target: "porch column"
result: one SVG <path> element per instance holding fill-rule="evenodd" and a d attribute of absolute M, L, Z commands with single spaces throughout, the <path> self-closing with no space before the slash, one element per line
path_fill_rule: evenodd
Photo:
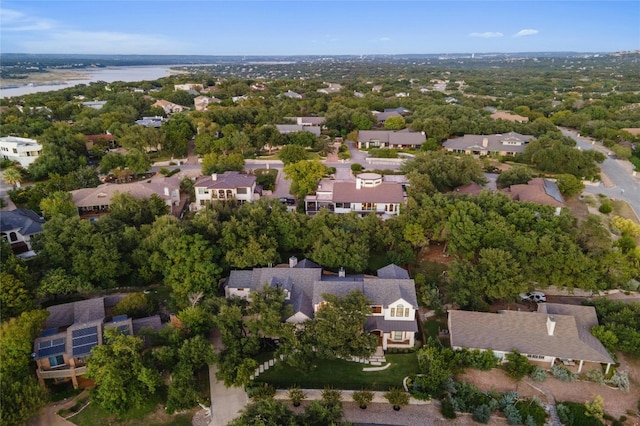
<path fill-rule="evenodd" d="M 553 366 L 555 362 L 555 359 L 557 358 L 553 357 L 550 364 L 550 367 L 554 367 Z"/>
<path fill-rule="evenodd" d="M 580 360 L 578 371 L 578 373 L 581 373 L 584 363 L 584 360 Z"/>
<path fill-rule="evenodd" d="M 78 387 L 78 382 L 75 370 L 75 368 L 71 368 L 71 377 L 74 389 L 77 389 Z"/>
<path fill-rule="evenodd" d="M 608 374 L 611 364 L 609 363 L 607 363 L 607 366 L 605 371 L 605 375 Z"/>

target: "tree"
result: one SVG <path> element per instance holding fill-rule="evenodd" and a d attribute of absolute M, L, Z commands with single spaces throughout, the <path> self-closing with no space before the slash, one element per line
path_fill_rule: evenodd
<path fill-rule="evenodd" d="M 583 191 L 585 187 L 582 181 L 578 178 L 573 175 L 569 174 L 562 174 L 557 177 L 557 184 L 560 191 L 563 196 L 567 197 L 571 197 L 579 194 Z"/>
<path fill-rule="evenodd" d="M 0 412 L 0 423 L 4 425 L 22 425 L 47 402 L 47 395 L 37 382 L 31 371 L 31 354 L 33 350 L 33 341 L 40 333 L 43 324 L 48 314 L 46 310 L 24 311 L 20 316 L 3 321 L 0 327 L 0 375 L 0 404 L 2 408 Z"/>
<path fill-rule="evenodd" d="M 401 170 L 409 176 L 419 176 L 424 175 L 428 176 L 431 183 L 439 192 L 446 192 L 471 182 L 484 183 L 485 179 L 482 169 L 479 162 L 470 156 L 456 156 L 440 151 L 419 152 L 414 158 L 406 162 L 401 166 Z"/>
<path fill-rule="evenodd" d="M 71 294 L 87 288 L 87 287 L 78 276 L 68 274 L 63 268 L 57 268 L 47 271 L 38 287 L 37 292 L 40 297 L 46 297 L 53 295 L 56 300 L 58 296 L 62 296 Z"/>
<path fill-rule="evenodd" d="M 365 320 L 371 311 L 368 300 L 360 291 L 353 291 L 341 298 L 331 294 L 322 294 L 324 301 L 316 313 L 312 321 L 307 323 L 305 330 L 315 340 L 316 356 L 325 359 L 343 358 L 347 359 L 353 356 L 360 357 L 367 357 L 374 353 L 377 343 L 377 338 L 364 329 Z"/>
<path fill-rule="evenodd" d="M 386 119 L 384 124 L 384 128 L 387 130 L 399 130 L 404 129 L 406 125 L 405 120 L 403 117 L 399 116 L 391 116 Z"/>
<path fill-rule="evenodd" d="M 592 417 L 598 420 L 602 421 L 604 417 L 604 400 L 600 395 L 596 395 L 592 401 L 586 401 L 584 405 L 585 405 L 585 415 L 588 417 Z"/>
<path fill-rule="evenodd" d="M 316 159 L 312 161 L 300 161 L 286 164 L 283 170 L 286 178 L 292 180 L 291 189 L 291 193 L 302 199 L 307 195 L 315 192 L 319 180 L 328 173 L 326 166 Z"/>
<path fill-rule="evenodd" d="M 148 156 L 144 151 L 136 149 L 132 149 L 127 153 L 125 157 L 126 163 L 127 168 L 132 171 L 136 175 L 144 173 L 151 167 L 151 162 Z"/>
<path fill-rule="evenodd" d="M 77 216 L 78 212 L 77 208 L 73 202 L 71 193 L 61 191 L 57 191 L 40 201 L 40 208 L 45 218 L 49 219 L 56 216 L 69 217 Z"/>
<path fill-rule="evenodd" d="M 513 350 L 505 355 L 507 361 L 504 366 L 505 370 L 510 377 L 518 381 L 531 372 L 532 366 L 526 356 L 520 354 L 517 350 Z"/>
<path fill-rule="evenodd" d="M 3 320 L 8 318 L 15 317 L 26 311 L 34 307 L 33 299 L 25 284 L 13 275 L 6 272 L 0 272 L 0 305 L 2 308 L 2 314 Z"/>
<path fill-rule="evenodd" d="M 517 166 L 501 172 L 497 180 L 497 183 L 500 188 L 503 188 L 518 184 L 525 184 L 529 182 L 533 177 L 533 172 L 527 167 L 521 166 Z"/>
<path fill-rule="evenodd" d="M 90 397 L 109 413 L 122 414 L 134 407 L 139 407 L 148 396 L 155 393 L 161 383 L 161 379 L 157 372 L 144 364 L 140 352 L 144 343 L 140 338 L 122 334 L 118 329 L 108 328 L 104 331 L 104 344 L 96 346 L 92 349 L 92 353 L 87 362 L 87 377 L 93 379 L 96 383 L 96 387 Z"/>
<path fill-rule="evenodd" d="M 130 293 L 117 303 L 112 310 L 112 315 L 126 315 L 130 318 L 134 318 L 134 319 L 147 317 L 157 311 L 157 307 L 153 300 L 150 297 L 143 293 Z"/>
<path fill-rule="evenodd" d="M 297 416 L 291 410 L 286 407 L 282 401 L 271 399 L 258 399 L 245 407 L 240 416 L 229 424 L 229 426 L 293 426 L 301 424 L 296 418 Z"/>
<path fill-rule="evenodd" d="M 410 396 L 409 394 L 402 389 L 397 387 L 393 387 L 386 392 L 384 396 L 393 406 L 396 411 L 400 409 L 400 407 L 408 405 Z"/>
<path fill-rule="evenodd" d="M 150 198 L 137 198 L 129 193 L 115 193 L 110 204 L 110 216 L 127 225 L 134 226 L 138 228 L 144 224 L 150 224 L 154 222 L 157 217 L 170 213 L 170 208 L 161 197 L 156 194 L 152 194 Z"/>
<path fill-rule="evenodd" d="M 202 163 L 202 170 L 203 174 L 208 175 L 215 173 L 223 173 L 226 171 L 241 171 L 244 167 L 244 159 L 242 155 L 238 153 L 221 154 L 213 153 L 213 152 L 203 156 Z"/>
<path fill-rule="evenodd" d="M 301 146 L 297 145 L 287 145 L 282 148 L 278 154 L 278 158 L 283 162 L 285 166 L 296 163 L 304 161 L 308 158 L 308 154 L 305 148 Z"/>

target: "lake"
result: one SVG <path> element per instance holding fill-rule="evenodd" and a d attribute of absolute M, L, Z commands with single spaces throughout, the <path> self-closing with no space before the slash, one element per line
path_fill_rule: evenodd
<path fill-rule="evenodd" d="M 54 91 L 72 87 L 79 84 L 87 84 L 99 81 L 111 82 L 118 81 L 129 82 L 154 80 L 171 75 L 170 67 L 174 67 L 175 65 L 170 66 L 137 66 L 111 67 L 96 69 L 78 69 L 73 71 L 86 75 L 89 79 L 70 80 L 60 84 L 24 85 L 24 86 L 0 89 L 0 98 L 5 98 L 40 92 Z"/>

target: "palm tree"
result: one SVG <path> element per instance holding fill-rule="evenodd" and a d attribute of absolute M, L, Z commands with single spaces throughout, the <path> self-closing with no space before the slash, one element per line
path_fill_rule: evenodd
<path fill-rule="evenodd" d="M 19 187 L 23 179 L 21 171 L 18 168 L 12 167 L 7 169 L 2 172 L 2 179 L 7 183 L 13 186 L 13 190 L 17 188 L 15 187 Z"/>

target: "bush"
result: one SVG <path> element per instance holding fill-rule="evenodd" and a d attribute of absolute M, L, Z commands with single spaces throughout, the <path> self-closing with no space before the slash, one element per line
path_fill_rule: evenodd
<path fill-rule="evenodd" d="M 485 424 L 489 421 L 491 415 L 491 411 L 489 406 L 484 404 L 478 406 L 474 409 L 472 417 L 474 421 Z"/>
<path fill-rule="evenodd" d="M 514 425 L 522 424 L 523 423 L 522 416 L 519 411 L 517 407 L 514 405 L 508 405 L 504 408 L 503 412 L 506 418 L 508 423 Z"/>
<path fill-rule="evenodd" d="M 606 383 L 619 388 L 623 393 L 628 393 L 630 389 L 630 384 L 628 374 L 628 372 L 624 371 L 616 370 L 613 375 L 610 379 L 606 380 Z"/>
<path fill-rule="evenodd" d="M 364 168 L 361 164 L 357 163 L 355 163 L 351 165 L 351 171 L 356 174 L 362 172 L 362 171 Z"/>
<path fill-rule="evenodd" d="M 372 402 L 374 396 L 373 392 L 367 390 L 363 390 L 361 391 L 357 391 L 353 393 L 352 397 L 353 399 L 361 408 L 366 407 Z"/>
<path fill-rule="evenodd" d="M 370 157 L 379 158 L 397 158 L 399 153 L 395 150 L 386 148 L 378 148 L 376 149 L 370 149 L 369 151 L 369 155 Z"/>
<path fill-rule="evenodd" d="M 322 392 L 321 395 L 322 402 L 327 405 L 336 404 L 341 402 L 341 391 L 333 389 L 329 387 L 325 387 Z"/>
<path fill-rule="evenodd" d="M 253 400 L 270 399 L 275 396 L 276 390 L 274 387 L 266 383 L 261 383 L 256 387 L 252 388 L 247 392 L 250 398 L 255 399 Z"/>
<path fill-rule="evenodd" d="M 441 401 L 441 412 L 444 418 L 449 419 L 455 419 L 457 416 L 453 405 L 451 399 L 448 397 Z"/>
<path fill-rule="evenodd" d="M 547 414 L 544 408 L 534 399 L 528 400 L 521 400 L 515 405 L 519 412 L 522 418 L 525 419 L 525 424 L 531 424 L 535 426 L 543 426 L 546 420 Z"/>
<path fill-rule="evenodd" d="M 584 375 L 586 380 L 600 384 L 602 384 L 605 382 L 603 373 L 602 373 L 601 369 L 592 369 L 588 371 Z"/>
<path fill-rule="evenodd" d="M 402 389 L 397 387 L 393 387 L 383 395 L 389 402 L 391 404 L 395 407 L 399 407 L 408 405 L 410 396 L 409 394 Z"/>
<path fill-rule="evenodd" d="M 512 378 L 516 380 L 521 380 L 525 376 L 531 372 L 532 366 L 526 356 L 521 355 L 518 351 L 515 350 L 505 355 L 507 361 L 504 367 L 508 375 Z"/>
<path fill-rule="evenodd" d="M 572 382 L 576 380 L 576 375 L 567 369 L 561 366 L 554 365 L 551 369 L 551 372 L 553 376 L 557 378 L 563 382 Z"/>
<path fill-rule="evenodd" d="M 289 398 L 292 402 L 294 406 L 298 406 L 302 400 L 306 398 L 306 393 L 296 386 L 294 386 L 289 388 L 288 392 L 288 396 Z"/>
<path fill-rule="evenodd" d="M 604 201 L 600 206 L 598 210 L 602 213 L 604 214 L 608 214 L 612 212 L 613 211 L 613 207 L 611 202 L 607 201 Z"/>
<path fill-rule="evenodd" d="M 545 370 L 544 370 L 538 366 L 533 366 L 533 367 L 530 372 L 529 375 L 534 381 L 539 382 L 543 382 L 547 377 Z"/>
<path fill-rule="evenodd" d="M 582 404 L 573 402 L 562 402 L 557 405 L 557 413 L 562 423 L 567 426 L 603 426 L 603 422 L 594 417 L 586 416 L 586 407 Z"/>

